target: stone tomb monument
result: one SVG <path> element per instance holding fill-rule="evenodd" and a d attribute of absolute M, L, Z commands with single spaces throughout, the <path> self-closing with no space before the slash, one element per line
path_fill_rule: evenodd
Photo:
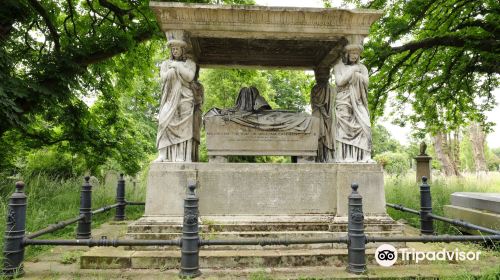
<path fill-rule="evenodd" d="M 256 87 L 245 88 L 241 89 L 234 107 L 227 109 L 214 108 L 205 114 L 204 119 L 206 134 L 208 154 L 211 162 L 227 162 L 227 155 L 278 155 L 293 156 L 295 161 L 303 162 L 314 161 L 317 154 L 319 134 L 319 119 L 306 113 L 300 113 L 283 110 L 273 110 L 267 102 L 259 93 Z"/>
<path fill-rule="evenodd" d="M 367 36 L 370 25 L 382 15 L 380 11 L 250 6 L 228 6 L 151 2 L 151 6 L 168 41 L 173 56 L 162 65 L 161 74 L 163 94 L 160 111 L 160 123 L 158 138 L 159 157 L 150 167 L 147 192 L 145 215 L 129 227 L 129 237 L 138 239 L 159 238 L 178 238 L 182 224 L 183 204 L 188 180 L 195 180 L 198 185 L 197 193 L 200 199 L 201 227 L 212 232 L 218 238 L 239 236 L 266 237 L 326 237 L 345 233 L 347 226 L 347 197 L 351 190 L 350 183 L 357 182 L 364 201 L 365 224 L 368 234 L 377 235 L 401 234 L 402 226 L 396 223 L 386 214 L 382 167 L 371 160 L 371 135 L 367 103 L 368 74 L 365 66 L 359 62 L 363 39 Z M 262 112 L 253 106 L 242 105 L 231 115 L 213 115 L 205 118 L 208 151 L 212 160 L 208 163 L 197 162 L 201 109 L 204 95 L 209 95 L 197 81 L 199 67 L 268 68 L 314 70 L 316 82 L 311 94 L 312 115 L 298 114 L 307 124 L 300 130 L 271 123 L 272 129 L 265 125 L 250 126 L 244 124 L 262 118 Z M 254 155 L 287 155 L 300 157 L 299 163 L 286 164 L 228 163 L 222 157 L 228 155 Z M 329 84 L 332 72 L 335 77 L 335 87 Z M 327 244 L 316 247 L 346 246 Z M 282 118 L 279 112 L 272 111 L 268 114 L 278 114 Z"/>

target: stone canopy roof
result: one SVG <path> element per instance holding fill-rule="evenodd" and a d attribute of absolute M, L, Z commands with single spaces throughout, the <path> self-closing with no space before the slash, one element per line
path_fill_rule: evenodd
<path fill-rule="evenodd" d="M 229 6 L 159 2 L 151 1 L 150 6 L 155 14 L 162 31 L 167 33 L 171 31 L 184 31 L 188 36 L 188 43 L 194 58 L 201 67 L 283 68 L 298 69 L 312 69 L 329 67 L 340 57 L 343 47 L 347 44 L 362 44 L 363 38 L 367 36 L 371 24 L 382 16 L 381 12 L 375 10 L 316 8 L 274 7 L 233 5 Z"/>

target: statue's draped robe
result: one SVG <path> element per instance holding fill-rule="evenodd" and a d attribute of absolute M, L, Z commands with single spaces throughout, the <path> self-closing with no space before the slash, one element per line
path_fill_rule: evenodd
<path fill-rule="evenodd" d="M 202 122 L 202 115 L 203 117 L 202 108 L 204 100 L 204 89 L 201 83 L 197 81 L 193 81 L 191 85 L 193 90 L 194 96 L 194 105 L 193 128 L 193 136 L 192 161 L 197 162 L 199 161 L 199 149 L 200 141 L 201 137 L 200 137 Z"/>
<path fill-rule="evenodd" d="M 345 65 L 341 62 L 334 66 L 334 72 L 336 79 L 337 88 L 336 105 L 336 151 L 335 153 L 336 161 L 343 162 L 350 162 L 369 161 L 371 158 L 371 149 L 372 149 L 370 121 L 368 110 L 367 94 L 368 86 L 368 72 L 365 66 L 359 63 L 352 65 Z"/>
<path fill-rule="evenodd" d="M 185 61 L 175 61 L 169 60 L 162 63 L 160 75 L 162 83 L 162 97 L 160 105 L 159 118 L 159 124 L 157 138 L 157 149 L 166 149 L 166 161 L 192 161 L 194 109 L 194 93 L 191 86 L 196 68 L 195 63 L 189 59 Z M 189 75 L 186 75 L 181 73 L 180 67 L 184 68 Z M 182 66 L 172 67 L 172 63 L 182 64 Z"/>
<path fill-rule="evenodd" d="M 320 84 L 316 84 L 311 91 L 311 97 L 312 115 L 320 120 L 318 147 L 318 151 L 316 161 L 319 162 L 330 162 L 334 161 L 335 139 L 335 114 L 334 110 L 335 98 L 335 93 L 333 88 L 327 82 Z"/>

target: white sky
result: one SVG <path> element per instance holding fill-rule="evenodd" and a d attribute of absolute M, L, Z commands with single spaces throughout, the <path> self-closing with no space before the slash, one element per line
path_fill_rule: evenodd
<path fill-rule="evenodd" d="M 268 6 L 278 6 L 303 7 L 324 7 L 323 2 L 320 0 L 304 0 L 300 1 L 296 0 L 257 0 L 255 1 L 257 5 Z"/>
<path fill-rule="evenodd" d="M 271 6 L 279 6 L 302 7 L 324 7 L 323 1 L 319 0 L 256 0 L 256 5 Z M 497 104 L 493 110 L 487 113 L 488 121 L 495 122 L 494 131 L 487 136 L 488 147 L 493 148 L 500 147 L 500 106 Z M 404 127 L 403 128 L 390 124 L 391 120 L 381 122 L 389 131 L 392 135 L 395 138 L 404 144 L 408 144 L 408 136 L 410 132 L 410 127 Z M 340 7 L 342 0 L 334 0 L 329 2 L 331 2 L 333 7 Z M 494 93 L 497 103 L 500 102 L 500 89 L 497 89 Z"/>

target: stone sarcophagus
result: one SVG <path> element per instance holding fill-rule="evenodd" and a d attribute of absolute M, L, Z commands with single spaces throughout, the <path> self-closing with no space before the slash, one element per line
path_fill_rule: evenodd
<path fill-rule="evenodd" d="M 243 124 L 237 119 L 233 119 L 227 116 L 214 116 L 206 117 L 204 121 L 205 123 L 208 156 L 248 155 L 268 155 L 305 156 L 316 157 L 319 129 L 319 120 L 315 117 L 303 114 L 295 113 L 303 118 L 303 122 L 306 122 L 302 130 L 295 129 L 273 130 L 262 129 Z"/>

